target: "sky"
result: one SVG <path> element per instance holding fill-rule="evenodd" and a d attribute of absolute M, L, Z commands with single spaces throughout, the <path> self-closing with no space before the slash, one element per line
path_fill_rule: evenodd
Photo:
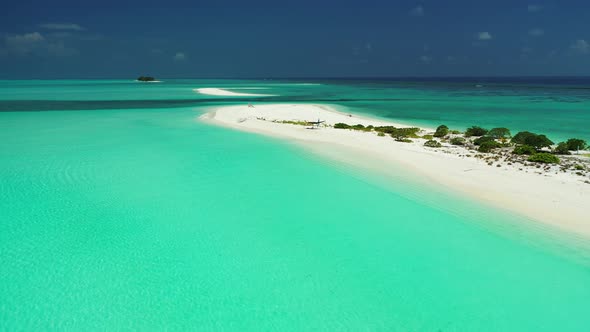
<path fill-rule="evenodd" d="M 0 24 L 0 79 L 101 78 L 125 78 L 150 75 L 160 78 L 229 78 L 455 76 L 590 76 L 590 1 L 574 0 L 505 1 L 501 0 L 352 1 L 310 0 L 285 1 L 251 0 L 247 1 L 201 0 L 185 1 L 144 1 L 3 0 Z"/>

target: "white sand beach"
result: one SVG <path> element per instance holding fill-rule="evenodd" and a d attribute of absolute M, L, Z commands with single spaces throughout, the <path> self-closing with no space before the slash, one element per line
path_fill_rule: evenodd
<path fill-rule="evenodd" d="M 205 95 L 222 96 L 242 96 L 249 97 L 247 96 L 254 97 L 264 97 L 273 96 L 275 95 L 266 94 L 262 94 L 242 93 L 234 92 L 222 89 L 216 88 L 200 88 L 192 90 L 196 92 Z M 246 88 L 242 88 L 240 89 L 244 89 Z"/>
<path fill-rule="evenodd" d="M 473 157 L 476 153 L 461 147 L 446 145 L 438 149 L 423 147 L 425 139 L 414 139 L 413 143 L 398 142 L 389 136 L 381 137 L 374 132 L 365 132 L 329 127 L 337 123 L 358 124 L 379 126 L 388 125 L 407 127 L 393 122 L 343 113 L 324 105 L 290 104 L 275 104 L 277 105 L 233 106 L 220 107 L 199 117 L 203 121 L 236 129 L 267 135 L 292 141 L 302 145 L 309 150 L 339 162 L 371 170 L 386 176 L 395 172 L 395 168 L 402 168 L 424 182 L 437 185 L 496 207 L 507 210 L 585 238 L 590 238 L 590 219 L 587 205 L 590 200 L 590 184 L 584 183 L 590 178 L 560 171 L 555 167 L 548 171 L 499 161 L 490 166 L 487 161 Z M 326 121 L 317 129 L 310 129 L 306 126 L 281 123 L 277 121 L 318 121 Z"/>

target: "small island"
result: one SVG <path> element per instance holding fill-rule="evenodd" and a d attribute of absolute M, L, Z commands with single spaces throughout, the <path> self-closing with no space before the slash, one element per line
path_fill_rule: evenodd
<path fill-rule="evenodd" d="M 157 82 L 155 78 L 150 76 L 141 76 L 137 78 L 137 81 L 144 82 Z"/>

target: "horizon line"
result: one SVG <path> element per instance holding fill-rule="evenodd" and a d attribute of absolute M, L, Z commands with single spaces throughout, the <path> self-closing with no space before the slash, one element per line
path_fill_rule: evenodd
<path fill-rule="evenodd" d="M 237 80 L 300 80 L 313 79 L 317 80 L 344 79 L 356 80 L 363 79 L 503 79 L 533 79 L 546 78 L 550 79 L 569 78 L 579 79 L 588 78 L 590 79 L 590 75 L 516 75 L 512 76 L 504 75 L 459 75 L 455 76 L 451 75 L 438 75 L 434 76 L 315 76 L 311 77 L 297 76 L 279 76 L 225 77 L 168 77 L 164 76 L 160 77 L 153 76 L 158 79 L 183 80 Z M 131 77 L 56 77 L 54 78 L 0 78 L 0 80 L 79 80 L 134 80 L 137 78 Z"/>

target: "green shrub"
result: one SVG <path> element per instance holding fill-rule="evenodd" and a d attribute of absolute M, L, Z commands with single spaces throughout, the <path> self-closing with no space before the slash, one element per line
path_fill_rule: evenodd
<path fill-rule="evenodd" d="M 527 138 L 531 137 L 536 136 L 536 134 L 526 131 L 520 131 L 522 132 L 518 132 L 513 138 L 512 136 L 511 142 L 515 143 L 516 144 L 526 145 Z"/>
<path fill-rule="evenodd" d="M 286 124 L 298 125 L 303 126 L 308 126 L 311 124 L 307 121 L 303 121 L 289 120 L 281 120 L 283 121 L 279 121 L 279 123 Z"/>
<path fill-rule="evenodd" d="M 461 145 L 461 146 L 466 144 L 466 140 L 464 138 L 460 137 L 455 137 L 451 139 L 450 142 L 453 145 Z"/>
<path fill-rule="evenodd" d="M 554 143 L 544 135 L 540 135 L 526 131 L 518 133 L 513 137 L 511 141 L 516 144 L 527 145 L 531 146 L 537 149 L 541 149 L 544 147 L 550 147 Z"/>
<path fill-rule="evenodd" d="M 339 129 L 350 129 L 350 125 L 349 125 L 345 123 L 336 123 L 334 126 L 334 128 Z"/>
<path fill-rule="evenodd" d="M 531 140 L 533 141 L 528 142 L 528 145 L 530 145 L 538 149 L 542 149 L 544 147 L 549 147 L 554 144 L 553 142 L 544 135 L 537 135 L 536 137 Z"/>
<path fill-rule="evenodd" d="M 433 136 L 436 137 L 443 137 L 447 135 L 449 131 L 449 128 L 445 125 L 441 125 L 437 127 L 436 131 Z"/>
<path fill-rule="evenodd" d="M 407 143 L 412 143 L 413 141 L 409 139 L 405 138 L 402 139 L 400 139 L 396 141 Z"/>
<path fill-rule="evenodd" d="M 583 165 L 577 164 L 574 166 L 576 170 L 585 170 L 585 167 Z"/>
<path fill-rule="evenodd" d="M 429 140 L 433 139 L 434 136 L 432 135 L 425 135 L 421 137 L 424 139 Z"/>
<path fill-rule="evenodd" d="M 531 162 L 547 163 L 554 164 L 559 164 L 560 160 L 557 156 L 554 155 L 549 153 L 536 153 L 538 154 L 531 155 L 527 160 Z"/>
<path fill-rule="evenodd" d="M 479 152 L 487 153 L 492 151 L 494 149 L 501 147 L 501 144 L 497 142 L 492 140 L 493 141 L 486 141 L 480 144 L 480 145 L 478 149 Z"/>
<path fill-rule="evenodd" d="M 425 142 L 424 145 L 425 146 L 427 147 L 438 148 L 442 147 L 442 144 L 435 140 L 429 140 Z"/>
<path fill-rule="evenodd" d="M 462 133 L 458 130 L 451 130 L 450 133 L 456 135 L 460 134 Z"/>
<path fill-rule="evenodd" d="M 553 151 L 553 153 L 561 155 L 568 155 L 572 154 L 569 152 L 568 146 L 566 142 L 559 142 L 557 146 Z"/>
<path fill-rule="evenodd" d="M 584 150 L 587 146 L 587 142 L 581 139 L 571 138 L 572 139 L 568 139 L 566 143 L 569 150 L 574 151 L 580 150 Z"/>
<path fill-rule="evenodd" d="M 378 132 L 377 136 L 378 136 L 382 137 L 386 135 L 382 132 Z"/>
<path fill-rule="evenodd" d="M 499 128 L 494 128 L 490 130 L 487 134 L 489 136 L 494 138 L 495 139 L 509 138 L 511 135 L 510 129 L 501 127 Z"/>
<path fill-rule="evenodd" d="M 365 129 L 364 125 L 360 124 L 357 124 L 350 127 L 353 129 L 356 130 L 363 130 Z"/>
<path fill-rule="evenodd" d="M 473 141 L 474 144 L 479 146 L 480 145 L 486 142 L 495 141 L 493 137 L 485 136 L 483 136 L 478 138 Z"/>
<path fill-rule="evenodd" d="M 522 155 L 532 155 L 536 153 L 536 149 L 533 147 L 526 145 L 518 145 L 520 146 L 516 146 L 513 151 L 513 154 Z"/>
<path fill-rule="evenodd" d="M 409 137 L 417 138 L 417 132 L 421 129 L 413 127 L 415 128 L 394 128 L 390 135 L 395 139 L 399 141 Z"/>
<path fill-rule="evenodd" d="M 386 134 L 390 134 L 393 133 L 394 130 L 396 130 L 396 127 L 392 126 L 379 126 L 374 128 L 374 130 L 378 132 L 382 132 Z"/>
<path fill-rule="evenodd" d="M 466 130 L 465 135 L 466 137 L 477 136 L 481 136 L 485 135 L 488 131 L 487 129 L 482 128 L 478 126 L 472 126 Z"/>

